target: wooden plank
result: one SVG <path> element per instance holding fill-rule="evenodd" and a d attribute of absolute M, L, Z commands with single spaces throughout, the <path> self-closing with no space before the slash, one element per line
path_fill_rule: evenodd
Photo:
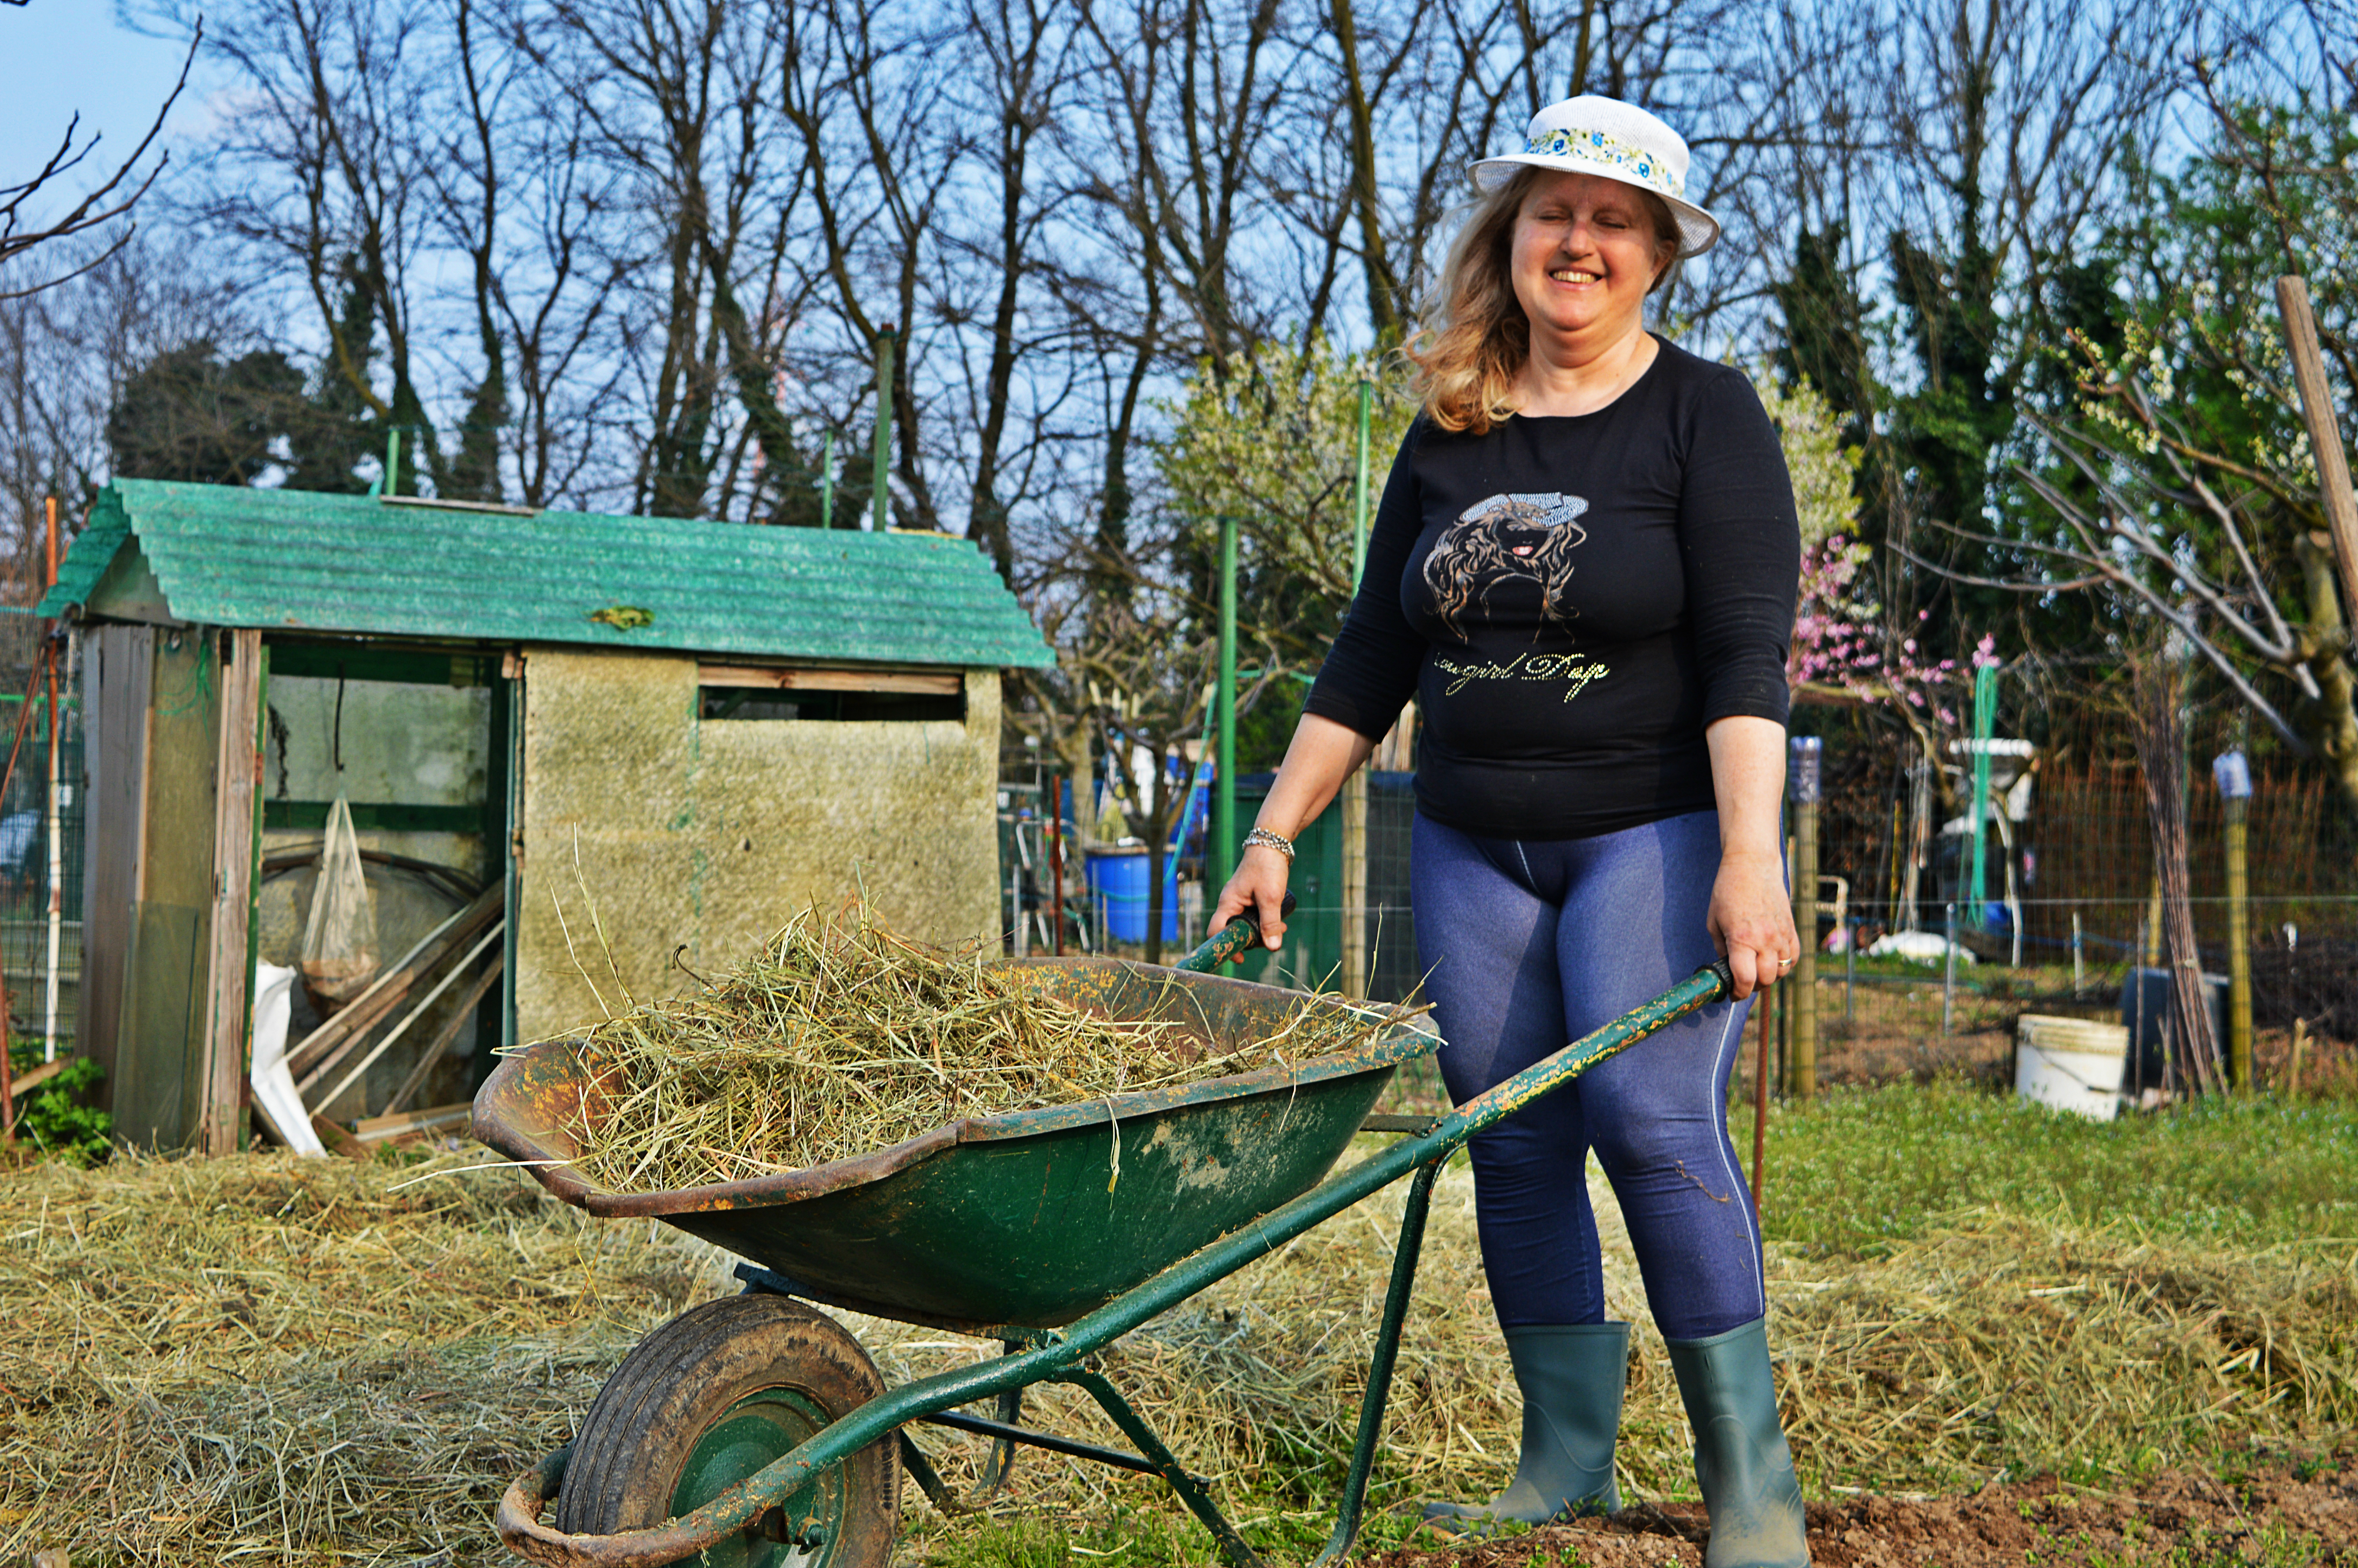
<path fill-rule="evenodd" d="M 2321 497 L 2343 590 L 2345 625 L 2358 641 L 2358 506 L 2322 359 L 2305 280 L 2297 275 L 2278 278 L 2277 291 L 2303 411 L 2320 481 Z"/>
<path fill-rule="evenodd" d="M 386 1105 L 386 1116 L 403 1111 L 406 1101 L 419 1089 L 437 1064 L 441 1061 L 493 983 L 500 979 L 504 967 L 504 955 L 494 955 L 489 967 L 469 988 L 437 1031 L 434 1038 L 420 1053 L 409 1075 Z"/>
<path fill-rule="evenodd" d="M 81 979 L 78 1013 L 78 1053 L 94 1059 L 106 1073 L 97 1101 L 101 1108 L 113 1110 L 118 1043 L 135 910 L 145 895 L 143 851 L 147 799 L 147 734 L 157 632 L 150 626 L 99 624 L 87 631 L 83 665 L 87 846 L 83 895 Z"/>
<path fill-rule="evenodd" d="M 180 1149 L 190 1143 L 195 1121 L 190 1107 L 196 1098 L 193 1065 L 201 1046 L 194 1038 L 193 981 L 202 977 L 207 910 L 150 898 L 137 905 L 123 987 L 122 1042 L 112 1098 L 115 1134 L 120 1141 L 139 1148 Z"/>
<path fill-rule="evenodd" d="M 906 693 L 956 697 L 964 692 L 964 676 L 958 672 L 797 668 L 705 664 L 698 665 L 698 684 L 702 687 L 860 692 Z"/>
<path fill-rule="evenodd" d="M 44 1083 L 61 1073 L 70 1059 L 62 1057 L 13 1076 L 7 1093 L 12 1099 L 26 1096 Z"/>
<path fill-rule="evenodd" d="M 246 1082 L 247 998 L 252 975 L 248 939 L 253 888 L 254 818 L 263 759 L 257 741 L 260 715 L 261 633 L 246 628 L 223 633 L 228 653 L 221 670 L 213 846 L 214 890 L 207 963 L 204 1062 L 200 1146 L 210 1155 L 236 1152 Z"/>
<path fill-rule="evenodd" d="M 414 1111 L 395 1113 L 358 1120 L 353 1136 L 363 1143 L 407 1135 L 427 1133 L 442 1129 L 463 1126 L 471 1119 L 471 1103 L 461 1103 Z"/>
<path fill-rule="evenodd" d="M 200 1146 L 205 1090 L 211 909 L 213 902 L 220 694 L 218 636 L 159 629 L 155 637 L 151 697 L 146 714 L 146 784 L 139 871 L 140 888 L 130 972 L 125 976 L 112 1107 L 121 1141 L 180 1151 Z"/>
<path fill-rule="evenodd" d="M 406 832 L 474 835 L 482 831 L 483 808 L 478 805 L 427 805 L 395 803 L 347 802 L 354 827 L 359 832 Z M 324 829 L 333 802 L 271 798 L 264 801 L 264 828 L 273 831 L 315 831 Z"/>

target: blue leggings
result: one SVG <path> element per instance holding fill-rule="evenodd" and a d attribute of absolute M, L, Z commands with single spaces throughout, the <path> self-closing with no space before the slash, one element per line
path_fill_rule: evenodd
<path fill-rule="evenodd" d="M 1480 1242 L 1495 1310 L 1502 1327 L 1601 1323 L 1606 1312 L 1598 1238 L 1585 1183 L 1586 1155 L 1594 1149 L 1621 1206 L 1657 1325 L 1670 1338 L 1704 1338 L 1763 1317 L 1766 1308 L 1758 1222 L 1726 1126 L 1725 1098 L 1749 1003 L 1721 1003 L 1700 1011 L 1602 1064 L 1471 1141 Z M 1460 1104 L 1693 974 L 1715 956 L 1705 916 L 1720 855 L 1716 815 L 1706 811 L 1590 838 L 1541 842 L 1476 838 L 1418 816 L 1412 834 L 1412 889 L 1419 956 L 1444 1040 L 1438 1061 L 1451 1098 Z"/>

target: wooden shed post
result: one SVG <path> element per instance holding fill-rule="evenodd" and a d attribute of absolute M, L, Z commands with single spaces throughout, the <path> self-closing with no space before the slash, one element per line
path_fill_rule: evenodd
<path fill-rule="evenodd" d="M 228 655 L 222 667 L 213 863 L 214 876 L 208 964 L 200 1141 L 204 1153 L 233 1153 L 239 1145 L 246 1066 L 254 818 L 261 755 L 256 738 L 260 716 L 261 632 L 248 629 L 224 633 Z"/>

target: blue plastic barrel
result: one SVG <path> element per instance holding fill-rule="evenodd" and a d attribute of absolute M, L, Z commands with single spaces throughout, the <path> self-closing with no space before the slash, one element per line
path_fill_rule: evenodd
<path fill-rule="evenodd" d="M 1090 850 L 1087 856 L 1087 875 L 1090 885 L 1104 899 L 1106 926 L 1112 940 L 1142 944 L 1146 939 L 1149 897 L 1149 860 L 1145 846 Z M 1167 899 L 1163 914 L 1163 940 L 1175 943 L 1178 932 L 1176 899 Z"/>

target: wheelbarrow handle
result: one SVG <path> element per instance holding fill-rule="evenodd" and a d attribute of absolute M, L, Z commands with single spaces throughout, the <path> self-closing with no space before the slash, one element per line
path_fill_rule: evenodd
<path fill-rule="evenodd" d="M 1174 967 L 1181 969 L 1203 973 L 1214 973 L 1219 965 L 1238 957 L 1260 941 L 1260 923 L 1251 913 L 1240 913 L 1222 930 L 1206 939 L 1201 946 Z M 1294 893 L 1286 892 L 1281 906 L 1281 919 L 1292 916 L 1298 905 Z"/>

